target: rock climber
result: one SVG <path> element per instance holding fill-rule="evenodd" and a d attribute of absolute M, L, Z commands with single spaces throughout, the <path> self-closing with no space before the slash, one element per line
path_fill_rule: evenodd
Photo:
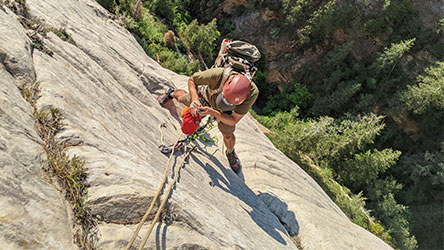
<path fill-rule="evenodd" d="M 222 134 L 224 143 L 226 147 L 226 155 L 230 164 L 231 169 L 238 175 L 241 171 L 242 167 L 234 149 L 236 138 L 234 134 L 236 125 L 249 110 L 257 99 L 259 92 L 257 86 L 244 75 L 232 70 L 227 72 L 227 68 L 212 68 L 201 72 L 194 73 L 188 80 L 188 92 L 182 89 L 173 90 L 173 89 L 168 90 L 165 94 L 159 97 L 159 101 L 162 105 L 171 99 L 174 98 L 183 104 L 189 107 L 189 111 L 194 117 L 209 115 L 215 118 L 218 122 L 218 128 Z"/>

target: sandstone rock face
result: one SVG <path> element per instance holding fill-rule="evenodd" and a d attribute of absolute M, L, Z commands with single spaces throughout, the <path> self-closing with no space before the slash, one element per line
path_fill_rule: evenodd
<path fill-rule="evenodd" d="M 31 55 L 31 43 L 25 34 L 25 30 L 17 20 L 19 18 L 6 8 L 5 7 L 5 11 L 9 13 L 2 12 L 0 18 L 2 24 L 0 27 L 0 32 L 2 35 L 0 38 L 0 63 L 4 65 L 5 69 L 15 78 L 15 83 L 20 87 L 27 83 L 33 83 L 35 79 L 35 75 Z M 2 10 L 0 6 L 0 11 Z"/>
<path fill-rule="evenodd" d="M 98 220 L 97 249 L 121 249 L 125 247 L 156 192 L 161 181 L 168 158 L 157 149 L 161 142 L 159 125 L 164 122 L 167 127 L 162 129 L 165 141 L 171 145 L 180 133 L 180 122 L 169 111 L 158 104 L 155 98 L 169 87 L 185 88 L 188 79 L 163 68 L 147 56 L 128 31 L 116 24 L 101 6 L 91 0 L 27 0 L 30 17 L 42 19 L 51 27 L 65 29 L 73 38 L 75 45 L 64 41 L 50 31 L 43 41 L 46 47 L 53 52 L 52 56 L 37 50 L 30 54 L 40 94 L 37 104 L 38 109 L 57 107 L 64 113 L 64 130 L 58 134 L 58 140 L 64 142 L 71 157 L 76 155 L 85 161 L 89 184 L 88 199 L 93 214 Z M 196 148 L 180 172 L 178 181 L 170 197 L 161 222 L 157 223 L 145 249 L 298 249 L 290 237 L 298 234 L 305 249 L 391 249 L 375 236 L 350 222 L 340 210 L 308 175 L 273 146 L 249 117 L 244 117 L 237 128 L 238 140 L 236 150 L 244 165 L 245 183 L 228 168 L 221 136 L 215 128 L 208 136 L 219 136 L 218 143 L 194 141 Z M 26 118 L 17 118 L 21 125 L 10 128 L 25 139 L 26 131 L 34 131 L 30 108 L 21 98 L 12 78 L 9 85 L 1 84 L 10 92 L 17 92 L 10 106 L 21 104 L 27 109 Z M 39 144 L 30 142 L 29 161 L 39 166 Z M 176 153 L 172 161 L 168 182 L 173 180 L 172 170 L 179 168 L 184 154 Z M 150 224 L 146 222 L 134 245 L 138 246 Z M 26 170 L 28 165 L 13 161 L 10 168 Z M 69 230 L 58 230 L 62 238 L 71 237 Z M 28 200 L 28 196 L 17 193 L 17 199 Z M 39 195 L 53 187 L 36 189 Z M 13 57 L 15 52 L 6 49 L 6 55 Z M 11 135 L 2 141 L 16 141 Z M 28 180 L 42 180 L 37 174 Z M 48 214 L 53 221 L 60 214 Z M 70 247 L 46 247 L 56 249 L 65 249 Z M 14 195 L 6 193 L 6 200 Z M 42 236 L 40 242 L 50 238 Z"/>
<path fill-rule="evenodd" d="M 31 105 L 23 99 L 17 86 L 22 86 L 27 83 L 32 83 L 34 73 L 30 50 L 30 44 L 16 16 L 9 11 L 0 11 L 0 55 L 2 59 L 0 66 L 0 245 L 2 249 L 76 249 L 72 243 L 71 223 L 64 199 L 58 190 L 51 185 L 42 176 L 42 162 L 45 157 L 44 151 L 40 144 L 40 139 L 34 127 L 34 122 Z M 6 41 L 9 37 L 12 40 Z"/>

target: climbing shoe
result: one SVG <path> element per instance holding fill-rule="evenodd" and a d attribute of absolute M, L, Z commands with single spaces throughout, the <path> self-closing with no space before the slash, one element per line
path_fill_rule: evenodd
<path fill-rule="evenodd" d="M 163 94 L 157 98 L 159 103 L 162 105 L 168 101 L 169 100 L 173 98 L 171 95 L 172 95 L 173 92 L 174 94 L 174 90 L 173 88 L 169 88 L 168 91 Z"/>
<path fill-rule="evenodd" d="M 237 174 L 239 174 L 241 171 L 241 167 L 242 169 L 239 159 L 234 150 L 230 153 L 227 153 L 226 155 L 230 164 L 231 169 Z"/>

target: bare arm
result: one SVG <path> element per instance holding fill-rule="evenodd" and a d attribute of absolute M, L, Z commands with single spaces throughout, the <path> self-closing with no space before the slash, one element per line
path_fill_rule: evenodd
<path fill-rule="evenodd" d="M 197 116 L 196 108 L 194 103 L 197 103 L 197 106 L 201 107 L 201 104 L 199 100 L 197 85 L 196 85 L 192 76 L 191 76 L 188 81 L 188 87 L 189 93 L 191 98 L 190 111 L 193 116 Z"/>
<path fill-rule="evenodd" d="M 242 118 L 245 115 L 241 115 L 234 112 L 232 112 L 232 114 L 223 113 L 209 107 L 203 107 L 198 110 L 200 110 L 199 114 L 203 116 L 204 115 L 208 114 L 214 117 L 219 121 L 228 125 L 233 126 L 239 122 Z"/>

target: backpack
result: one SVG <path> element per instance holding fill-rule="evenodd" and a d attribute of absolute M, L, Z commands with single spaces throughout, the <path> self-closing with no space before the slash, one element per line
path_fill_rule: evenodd
<path fill-rule="evenodd" d="M 261 55 L 258 49 L 253 45 L 244 41 L 224 39 L 221 44 L 221 48 L 213 66 L 214 67 L 222 67 L 229 68 L 233 70 L 243 74 L 251 80 L 253 76 L 257 69 L 253 64 L 260 59 Z"/>

